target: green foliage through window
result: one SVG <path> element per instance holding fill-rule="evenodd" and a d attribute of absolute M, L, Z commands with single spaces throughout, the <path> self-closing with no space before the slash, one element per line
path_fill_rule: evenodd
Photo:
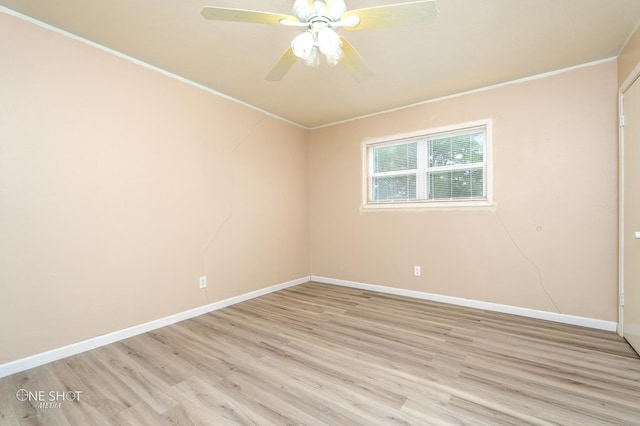
<path fill-rule="evenodd" d="M 415 169 L 417 164 L 417 143 L 405 143 L 394 145 L 381 147 L 374 150 L 374 173 L 407 170 Z"/>
<path fill-rule="evenodd" d="M 429 167 L 449 166 L 461 164 L 468 164 L 482 162 L 484 158 L 484 132 L 459 135 L 431 140 L 429 142 Z"/>

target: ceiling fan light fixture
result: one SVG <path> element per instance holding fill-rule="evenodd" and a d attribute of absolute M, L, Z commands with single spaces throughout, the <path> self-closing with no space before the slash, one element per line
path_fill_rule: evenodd
<path fill-rule="evenodd" d="M 330 65 L 335 65 L 340 61 L 357 82 L 364 82 L 373 75 L 361 56 L 345 37 L 338 36 L 337 31 L 341 28 L 352 30 L 359 30 L 425 23 L 428 19 L 438 14 L 436 0 L 409 0 L 405 2 L 364 8 L 348 11 L 344 0 L 293 0 L 292 15 L 223 7 L 205 6 L 201 12 L 204 18 L 209 20 L 238 22 L 298 27 L 303 32 L 293 39 L 290 46 L 284 53 L 266 77 L 267 81 L 279 81 L 300 58 L 306 65 L 315 66 L 319 65 L 320 58 L 323 54 Z"/>
<path fill-rule="evenodd" d="M 307 58 L 303 59 L 305 65 L 312 67 L 318 67 L 320 63 L 320 56 L 318 48 L 315 45 Z"/>
<path fill-rule="evenodd" d="M 326 27 L 319 30 L 317 34 L 318 48 L 319 46 L 320 51 L 328 57 L 335 55 L 341 50 L 342 44 L 338 35 L 335 31 L 327 27 Z"/>
<path fill-rule="evenodd" d="M 327 62 L 330 66 L 334 66 L 337 65 L 340 60 L 344 57 L 344 53 L 342 49 L 341 48 L 333 54 L 331 55 L 326 55 L 326 58 Z"/>
<path fill-rule="evenodd" d="M 294 55 L 301 59 L 306 60 L 311 56 L 314 50 L 315 46 L 315 37 L 311 31 L 305 31 L 294 38 L 291 44 Z"/>

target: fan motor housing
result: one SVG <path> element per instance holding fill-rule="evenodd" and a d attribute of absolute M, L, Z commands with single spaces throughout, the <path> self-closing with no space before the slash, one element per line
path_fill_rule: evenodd
<path fill-rule="evenodd" d="M 296 0 L 293 5 L 292 12 L 301 22 L 307 22 L 318 16 L 326 17 L 330 21 L 339 21 L 347 9 L 343 0 Z"/>

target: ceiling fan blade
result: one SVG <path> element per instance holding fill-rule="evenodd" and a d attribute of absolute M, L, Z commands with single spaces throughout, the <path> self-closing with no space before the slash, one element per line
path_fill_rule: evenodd
<path fill-rule="evenodd" d="M 205 19 L 211 20 L 239 22 L 264 24 L 273 25 L 281 25 L 281 21 L 286 20 L 289 22 L 300 22 L 295 16 L 273 13 L 257 11 L 207 6 L 202 9 L 201 13 Z"/>
<path fill-rule="evenodd" d="M 357 30 L 416 24 L 428 22 L 428 19 L 438 15 L 438 10 L 435 0 L 423 0 L 418 1 L 375 7 L 352 10 L 345 13 L 342 18 L 343 21 L 352 16 L 356 16 L 360 19 L 360 23 L 356 26 L 345 26 L 346 29 L 353 30 Z"/>
<path fill-rule="evenodd" d="M 293 50 L 290 46 L 281 57 L 265 78 L 268 81 L 280 81 L 284 76 L 297 61 L 298 59 L 293 52 Z"/>
<path fill-rule="evenodd" d="M 340 62 L 358 83 L 364 82 L 373 76 L 373 73 L 360 55 L 352 45 L 348 41 L 345 37 L 340 37 L 342 44 L 342 48 L 344 55 Z"/>

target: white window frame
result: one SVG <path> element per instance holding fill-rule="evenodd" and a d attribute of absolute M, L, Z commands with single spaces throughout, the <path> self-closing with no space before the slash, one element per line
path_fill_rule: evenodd
<path fill-rule="evenodd" d="M 492 152 L 492 119 L 486 119 L 448 126 L 395 135 L 382 138 L 365 139 L 362 143 L 362 208 L 367 209 L 448 208 L 489 207 L 493 205 L 493 175 Z M 482 127 L 485 133 L 484 156 L 484 162 L 456 166 L 432 167 L 428 171 L 451 170 L 456 168 L 465 169 L 473 168 L 475 166 L 484 166 L 484 189 L 485 197 L 476 199 L 431 200 L 391 201 L 370 201 L 373 195 L 372 178 L 387 175 L 397 176 L 404 173 L 416 175 L 416 191 L 426 193 L 426 166 L 427 155 L 423 152 L 425 144 L 418 144 L 418 162 L 417 169 L 410 170 L 378 173 L 373 173 L 373 148 L 410 142 L 415 139 L 425 139 L 441 135 L 470 131 Z"/>

